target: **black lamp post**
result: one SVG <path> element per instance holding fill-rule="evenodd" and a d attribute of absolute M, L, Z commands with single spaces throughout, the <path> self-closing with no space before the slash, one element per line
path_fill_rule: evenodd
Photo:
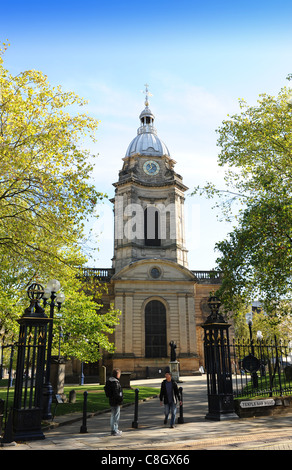
<path fill-rule="evenodd" d="M 204 344 L 205 364 L 207 376 L 208 396 L 208 412 L 205 418 L 213 420 L 233 419 L 238 417 L 234 410 L 231 363 L 230 356 L 229 335 L 228 330 L 231 324 L 227 324 L 223 317 L 219 312 L 221 303 L 216 296 L 211 296 L 207 302 L 211 312 L 206 321 L 202 326 L 204 330 Z"/>
<path fill-rule="evenodd" d="M 3 362 L 4 346 L 5 334 L 5 330 L 3 330 L 3 335 L 2 333 L 1 335 L 2 331 L 0 331 L 1 343 L 0 348 L 1 348 L 0 365 L 0 381 L 3 377 Z"/>
<path fill-rule="evenodd" d="M 44 420 L 51 420 L 52 418 L 51 410 L 53 395 L 53 389 L 50 378 L 51 366 L 51 357 L 53 334 L 53 325 L 54 311 L 56 304 L 59 312 L 62 302 L 64 302 L 65 298 L 64 294 L 62 293 L 57 294 L 61 286 L 59 280 L 50 280 L 44 290 L 43 300 L 44 298 L 44 306 L 46 306 L 50 298 L 49 306 L 50 304 L 50 319 L 51 321 L 49 326 L 48 337 L 47 354 L 46 363 L 45 382 L 43 388 L 44 403 L 43 404 L 43 416 L 42 416 Z"/>
<path fill-rule="evenodd" d="M 32 284 L 28 290 L 28 295 L 30 299 L 30 306 L 26 308 L 23 315 L 18 321 L 20 328 L 19 334 L 16 372 L 14 400 L 12 412 L 12 434 L 14 440 L 28 440 L 45 439 L 41 429 L 42 409 L 42 398 L 45 358 L 47 327 L 48 323 L 53 323 L 45 314 L 44 309 L 38 304 L 43 295 L 43 287 L 39 284 Z"/>
<path fill-rule="evenodd" d="M 258 387 L 258 379 L 257 372 L 260 367 L 260 360 L 255 357 L 254 340 L 253 342 L 252 327 L 253 323 L 252 318 L 253 314 L 250 312 L 245 315 L 246 319 L 249 329 L 250 341 L 250 345 L 251 351 L 249 355 L 244 358 L 242 362 L 243 368 L 247 371 L 251 373 L 251 375 L 253 386 L 256 390 Z"/>

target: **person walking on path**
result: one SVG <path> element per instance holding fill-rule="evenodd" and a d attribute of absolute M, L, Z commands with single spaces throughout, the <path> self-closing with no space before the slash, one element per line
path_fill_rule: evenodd
<path fill-rule="evenodd" d="M 109 403 L 111 407 L 111 415 L 110 419 L 111 435 L 116 436 L 121 436 L 122 432 L 118 428 L 120 416 L 120 406 L 123 401 L 123 393 L 121 385 L 119 381 L 121 374 L 120 369 L 114 369 L 111 377 L 107 380 L 104 388 L 106 395 L 109 399 Z"/>
<path fill-rule="evenodd" d="M 160 396 L 160 405 L 162 406 L 164 402 L 164 407 L 165 415 L 164 424 L 167 424 L 168 418 L 171 412 L 170 428 L 174 428 L 175 421 L 177 408 L 177 400 L 182 405 L 180 394 L 177 384 L 172 378 L 171 372 L 166 372 L 165 376 L 165 380 L 161 383 Z"/>

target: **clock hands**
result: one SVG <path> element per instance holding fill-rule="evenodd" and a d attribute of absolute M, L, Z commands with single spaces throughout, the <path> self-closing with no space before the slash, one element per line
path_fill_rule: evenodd
<path fill-rule="evenodd" d="M 148 163 L 147 168 L 149 172 L 152 172 L 154 170 L 155 172 L 155 166 L 154 168 L 152 163 Z"/>

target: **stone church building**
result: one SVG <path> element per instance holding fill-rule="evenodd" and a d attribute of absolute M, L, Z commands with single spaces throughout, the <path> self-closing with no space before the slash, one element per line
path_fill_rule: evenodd
<path fill-rule="evenodd" d="M 170 342 L 174 341 L 181 375 L 193 374 L 204 364 L 203 351 L 203 331 L 200 325 L 204 322 L 209 313 L 207 302 L 210 292 L 217 290 L 220 277 L 216 273 L 191 270 L 188 265 L 188 252 L 185 240 L 184 195 L 188 188 L 184 185 L 182 176 L 176 173 L 175 168 L 176 163 L 164 142 L 158 137 L 154 122 L 155 117 L 149 107 L 149 94 L 146 86 L 145 107 L 139 116 L 140 122 L 136 137 L 131 141 L 122 162 L 117 181 L 113 184 L 115 188 L 115 195 L 113 199 L 115 233 L 114 240 L 114 251 L 111 269 L 85 269 L 85 274 L 96 274 L 100 279 L 108 282 L 108 294 L 104 298 L 105 304 L 113 303 L 122 313 L 113 338 L 116 349 L 114 354 L 104 353 L 102 362 L 107 368 L 118 367 L 125 371 L 131 372 L 131 378 L 162 376 L 170 361 Z"/>

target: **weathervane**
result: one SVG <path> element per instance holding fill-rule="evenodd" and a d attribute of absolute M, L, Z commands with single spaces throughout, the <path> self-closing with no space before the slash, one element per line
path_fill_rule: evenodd
<path fill-rule="evenodd" d="M 149 106 L 149 97 L 152 96 L 154 96 L 149 92 L 148 88 L 149 86 L 147 83 L 143 86 L 145 86 L 145 91 L 142 92 L 146 95 L 145 100 L 145 106 Z"/>

